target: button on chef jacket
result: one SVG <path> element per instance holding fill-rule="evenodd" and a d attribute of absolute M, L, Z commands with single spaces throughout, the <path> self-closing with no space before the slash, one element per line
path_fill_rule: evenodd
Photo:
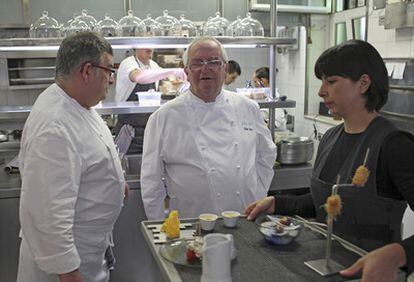
<path fill-rule="evenodd" d="M 141 178 L 142 199 L 148 219 L 162 219 L 165 215 L 163 203 L 167 194 L 169 198 L 169 210 L 178 210 L 181 217 L 197 217 L 200 213 L 209 212 L 220 213 L 225 210 L 234 210 L 242 212 L 249 203 L 266 196 L 273 176 L 273 166 L 276 156 L 276 147 L 271 138 L 270 133 L 263 120 L 257 103 L 233 92 L 223 90 L 213 103 L 205 103 L 188 90 L 175 99 L 167 103 L 151 115 L 145 131 Z"/>

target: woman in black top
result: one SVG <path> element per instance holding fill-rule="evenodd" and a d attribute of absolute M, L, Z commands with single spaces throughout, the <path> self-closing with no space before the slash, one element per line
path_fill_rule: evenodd
<path fill-rule="evenodd" d="M 318 93 L 332 114 L 343 118 L 344 123 L 328 130 L 324 135 L 318 148 L 312 176 L 310 193 L 302 196 L 282 196 L 268 197 L 251 204 L 246 208 L 245 212 L 250 220 L 256 217 L 261 212 L 274 213 L 290 215 L 297 214 L 308 217 L 315 217 L 320 221 L 325 221 L 326 212 L 321 208 L 330 194 L 332 186 L 340 175 L 340 183 L 350 183 L 357 167 L 362 164 L 368 148 L 369 154 L 366 166 L 371 172 L 366 184 L 362 187 L 339 188 L 339 193 L 343 202 L 343 210 L 334 225 L 334 232 L 357 245 L 371 251 L 349 268 L 340 273 L 349 276 L 362 271 L 362 281 L 394 281 L 398 267 L 405 267 L 408 274 L 414 271 L 414 235 L 401 242 L 401 222 L 407 203 L 414 211 L 414 137 L 410 134 L 399 130 L 391 123 L 379 115 L 379 111 L 387 101 L 389 88 L 387 71 L 380 55 L 369 43 L 357 40 L 351 40 L 327 50 L 319 57 L 315 65 L 315 75 L 323 81 Z"/>

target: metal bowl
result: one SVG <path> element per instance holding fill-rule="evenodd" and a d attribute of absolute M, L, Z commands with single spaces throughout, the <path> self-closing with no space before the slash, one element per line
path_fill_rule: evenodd
<path fill-rule="evenodd" d="M 312 159 L 314 149 L 312 140 L 306 137 L 291 137 L 280 140 L 277 144 L 277 161 L 282 164 L 300 164 L 308 162 Z"/>

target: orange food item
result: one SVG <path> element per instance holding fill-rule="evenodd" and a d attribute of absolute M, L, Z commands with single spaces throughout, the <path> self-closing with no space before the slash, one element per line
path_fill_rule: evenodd
<path fill-rule="evenodd" d="M 174 210 L 175 211 L 171 211 L 169 215 L 165 220 L 161 227 L 161 231 L 166 233 L 166 234 L 169 239 L 178 238 L 180 235 L 180 229 L 179 225 L 180 223 L 178 215 L 178 211 Z"/>
<path fill-rule="evenodd" d="M 332 195 L 327 198 L 327 201 L 325 205 L 325 209 L 328 215 L 332 217 L 335 217 L 339 215 L 341 211 L 342 207 L 342 204 L 340 196 L 337 193 L 336 195 Z"/>
<path fill-rule="evenodd" d="M 356 170 L 353 178 L 352 179 L 352 184 L 356 185 L 356 186 L 360 187 L 364 186 L 368 179 L 370 172 L 365 166 L 361 165 Z"/>

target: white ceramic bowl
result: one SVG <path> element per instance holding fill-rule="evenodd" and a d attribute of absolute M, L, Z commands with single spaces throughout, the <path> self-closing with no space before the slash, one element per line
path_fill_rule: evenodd
<path fill-rule="evenodd" d="M 199 217 L 198 216 L 201 225 L 201 229 L 206 231 L 210 231 L 214 229 L 218 216 L 216 214 L 208 213 L 202 213 L 204 214 L 200 214 Z"/>
<path fill-rule="evenodd" d="M 240 213 L 236 211 L 223 211 L 221 214 L 223 218 L 223 222 L 224 226 L 229 227 L 235 227 L 237 224 L 238 219 L 240 215 Z"/>

